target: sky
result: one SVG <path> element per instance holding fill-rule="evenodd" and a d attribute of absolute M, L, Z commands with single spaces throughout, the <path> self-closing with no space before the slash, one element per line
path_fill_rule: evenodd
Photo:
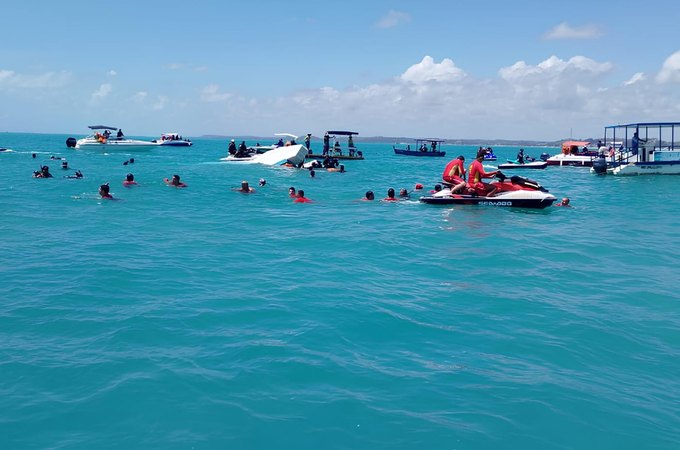
<path fill-rule="evenodd" d="M 88 125 L 102 124 L 120 127 L 129 135 L 153 136 L 172 131 L 191 137 L 208 134 L 269 136 L 279 132 L 320 136 L 328 129 L 349 129 L 366 136 L 436 137 L 440 138 L 552 140 L 601 136 L 607 124 L 680 120 L 680 3 L 676 0 L 649 0 L 643 3 L 624 0 L 521 1 L 479 0 L 420 1 L 348 0 L 342 2 L 306 1 L 127 1 L 70 0 L 57 1 L 5 0 L 0 5 L 3 29 L 0 45 L 0 131 L 85 135 Z"/>

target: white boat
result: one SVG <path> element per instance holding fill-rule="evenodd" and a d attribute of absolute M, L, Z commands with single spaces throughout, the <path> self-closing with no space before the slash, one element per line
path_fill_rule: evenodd
<path fill-rule="evenodd" d="M 192 145 L 191 141 L 187 139 L 183 139 L 182 136 L 177 133 L 165 133 L 161 135 L 161 138 L 155 141 L 158 145 L 162 146 L 183 147 Z"/>
<path fill-rule="evenodd" d="M 303 145 L 289 145 L 275 148 L 264 153 L 258 154 L 252 154 L 247 157 L 237 157 L 230 155 L 220 160 L 223 161 L 238 163 L 271 165 L 271 166 L 287 164 L 288 163 L 296 166 L 304 161 L 307 150 Z"/>
<path fill-rule="evenodd" d="M 522 164 L 517 163 L 512 161 L 507 161 L 509 162 L 498 165 L 499 170 L 500 169 L 512 170 L 517 169 L 544 169 L 549 164 L 544 161 L 540 161 L 526 162 Z"/>
<path fill-rule="evenodd" d="M 134 151 L 149 150 L 158 146 L 159 144 L 155 142 L 138 140 L 125 138 L 121 130 L 114 127 L 100 125 L 88 126 L 94 133 L 82 139 L 76 139 L 71 137 L 66 140 L 66 146 L 78 149 L 89 149 L 103 151 Z"/>
<path fill-rule="evenodd" d="M 590 145 L 590 142 L 582 141 L 567 141 L 562 144 L 562 153 L 549 157 L 546 161 L 548 165 L 590 167 L 593 165 L 593 161 L 597 158 L 599 152 L 587 150 L 587 146 Z"/>
<path fill-rule="evenodd" d="M 622 125 L 614 125 L 605 127 L 605 140 L 603 148 L 607 149 L 608 137 L 615 143 L 618 135 L 618 139 L 623 138 L 619 148 L 607 153 L 603 153 L 590 172 L 623 176 L 630 175 L 680 175 L 680 150 L 675 141 L 675 128 L 680 128 L 680 122 L 658 122 L 656 123 L 637 123 Z"/>

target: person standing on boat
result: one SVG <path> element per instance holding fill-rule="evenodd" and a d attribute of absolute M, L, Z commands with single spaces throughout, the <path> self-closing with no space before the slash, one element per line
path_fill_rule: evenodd
<path fill-rule="evenodd" d="M 310 148 L 311 134 L 309 133 L 305 136 L 304 141 L 305 146 L 309 153 Z"/>
<path fill-rule="evenodd" d="M 323 155 L 327 155 L 329 153 L 330 147 L 330 137 L 327 131 L 324 135 L 323 142 Z"/>
<path fill-rule="evenodd" d="M 468 180 L 467 187 L 472 190 L 478 195 L 491 196 L 495 194 L 498 189 L 482 181 L 485 178 L 493 178 L 499 171 L 488 172 L 490 173 L 485 172 L 482 162 L 484 160 L 486 152 L 485 150 L 479 150 L 477 156 L 477 157 L 470 166 L 468 170 Z"/>
<path fill-rule="evenodd" d="M 348 142 L 348 146 L 349 148 L 353 148 L 355 147 L 353 141 L 352 135 L 349 135 Z"/>
<path fill-rule="evenodd" d="M 632 154 L 637 156 L 638 152 L 639 144 L 640 142 L 645 143 L 648 141 L 639 138 L 637 130 L 633 135 L 631 142 L 632 150 Z"/>
<path fill-rule="evenodd" d="M 122 129 L 118 129 L 117 136 L 118 139 L 122 139 L 124 136 L 124 135 L 122 131 Z"/>
<path fill-rule="evenodd" d="M 431 148 L 432 152 L 435 152 L 437 148 L 437 144 L 436 141 L 433 141 L 431 144 Z"/>

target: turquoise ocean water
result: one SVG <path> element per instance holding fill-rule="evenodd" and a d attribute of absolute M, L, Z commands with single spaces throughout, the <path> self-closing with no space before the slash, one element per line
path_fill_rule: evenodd
<path fill-rule="evenodd" d="M 391 144 L 362 144 L 366 160 L 346 162 L 347 174 L 319 172 L 313 180 L 306 171 L 219 163 L 227 148 L 224 140 L 196 139 L 193 147 L 107 155 L 66 149 L 66 135 L 0 134 L 0 146 L 16 150 L 0 157 L 0 448 L 187 448 L 498 449 L 675 449 L 680 445 L 680 280 L 679 177 L 601 178 L 579 168 L 553 168 L 529 173 L 558 197 L 569 196 L 575 208 L 551 208 L 540 211 L 467 206 L 440 208 L 411 201 L 394 204 L 358 201 L 369 188 L 382 198 L 388 187 L 412 189 L 416 181 L 432 188 L 449 157 L 474 155 L 474 148 L 446 146 L 447 158 L 419 159 L 392 155 Z M 83 170 L 85 179 L 68 179 L 51 155 L 66 157 L 71 168 Z M 313 204 L 293 204 L 286 194 L 289 186 L 304 189 Z M 99 201 L 96 188 L 109 181 L 117 201 Z M 190 186 L 186 189 L 168 188 L 161 179 L 176 173 Z M 245 178 L 258 190 L 253 196 L 231 191 Z M 42 163 L 50 165 L 54 179 L 30 178 Z M 124 188 L 121 182 L 127 172 L 133 172 L 140 186 Z M 518 148 L 495 148 L 500 157 L 514 157 Z M 533 157 L 547 150 L 530 148 Z"/>

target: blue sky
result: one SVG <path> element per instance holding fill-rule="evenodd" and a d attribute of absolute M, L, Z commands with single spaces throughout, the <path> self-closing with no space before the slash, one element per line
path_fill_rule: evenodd
<path fill-rule="evenodd" d="M 192 2 L 8 1 L 0 6 L 4 34 L 0 48 L 0 131 L 83 133 L 88 124 L 104 123 L 122 127 L 128 134 L 155 135 L 168 130 L 185 134 L 268 135 L 282 131 L 320 135 L 325 129 L 348 128 L 366 135 L 486 138 L 560 139 L 573 130 L 574 137 L 599 136 L 603 126 L 613 123 L 680 119 L 680 3 L 670 0 L 652 0 L 644 4 L 617 1 L 519 2 L 477 0 L 449 1 L 242 2 L 238 3 L 196 0 Z"/>

